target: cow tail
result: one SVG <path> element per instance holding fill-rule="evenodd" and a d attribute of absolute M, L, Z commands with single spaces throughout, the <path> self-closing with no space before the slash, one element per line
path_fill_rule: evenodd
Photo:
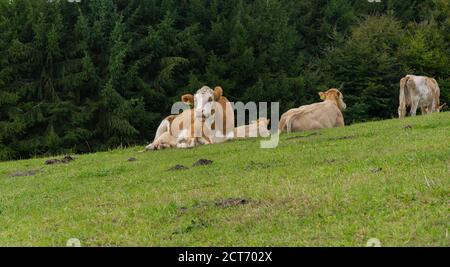
<path fill-rule="evenodd" d="M 433 84 L 434 83 L 436 91 L 433 93 L 435 93 L 434 97 L 435 95 L 435 105 L 436 105 L 435 107 L 437 110 L 440 109 L 440 88 L 436 80 L 434 79 L 432 79 Z"/>

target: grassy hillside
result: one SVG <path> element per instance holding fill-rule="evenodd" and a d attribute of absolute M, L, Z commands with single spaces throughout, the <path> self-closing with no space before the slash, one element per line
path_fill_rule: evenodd
<path fill-rule="evenodd" d="M 450 246 L 448 231 L 450 180 L 450 112 L 401 120 L 397 119 L 353 125 L 345 128 L 324 130 L 316 133 L 301 133 L 281 136 L 279 148 L 264 150 L 259 148 L 259 140 L 232 141 L 225 144 L 199 147 L 191 150 L 167 150 L 142 154 L 137 152 L 141 147 L 74 157 L 74 161 L 66 164 L 44 165 L 44 159 L 0 163 L 0 246 L 25 245 L 65 246 L 67 239 L 75 237 L 80 239 L 83 246 L 125 245 L 160 246 L 365 246 L 368 238 L 379 238 L 384 246 Z M 214 161 L 211 165 L 191 167 L 200 158 Z M 168 170 L 177 165 L 185 165 L 189 170 Z M 127 161 L 131 157 L 136 157 L 137 161 Z"/>

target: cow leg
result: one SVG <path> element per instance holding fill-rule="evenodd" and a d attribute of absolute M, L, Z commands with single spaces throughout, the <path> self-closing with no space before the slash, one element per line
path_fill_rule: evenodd
<path fill-rule="evenodd" d="M 418 103 L 416 102 L 414 103 L 412 103 L 410 113 L 411 116 L 416 116 L 417 109 L 418 107 Z"/>
<path fill-rule="evenodd" d="M 172 137 L 169 132 L 165 132 L 160 136 L 152 143 L 145 148 L 146 151 L 151 150 L 159 150 L 161 149 L 175 147 L 176 145 L 173 135 Z"/>
<path fill-rule="evenodd" d="M 195 143 L 195 138 L 190 136 L 189 133 L 190 131 L 186 129 L 185 129 L 181 131 L 176 141 L 176 144 L 177 148 L 191 148 L 195 146 L 196 142 Z"/>
<path fill-rule="evenodd" d="M 437 112 L 439 107 L 436 106 L 436 103 L 433 99 L 432 104 L 431 103 L 428 107 L 428 112 L 431 113 Z"/>
<path fill-rule="evenodd" d="M 421 114 L 424 115 L 428 114 L 428 112 L 427 107 L 420 107 L 421 109 Z"/>
<path fill-rule="evenodd" d="M 426 114 L 430 114 L 434 112 L 435 111 L 434 104 L 431 104 L 426 107 L 425 108 Z"/>
<path fill-rule="evenodd" d="M 407 112 L 406 108 L 404 108 L 400 107 L 398 110 L 399 118 L 403 118 L 405 117 Z"/>
<path fill-rule="evenodd" d="M 156 139 L 155 141 L 145 147 L 144 151 L 155 150 L 154 147 L 155 149 Z"/>
<path fill-rule="evenodd" d="M 337 121 L 336 119 L 335 127 L 343 127 L 345 126 L 345 122 L 343 116 L 338 116 Z"/>
<path fill-rule="evenodd" d="M 195 147 L 197 142 L 196 143 L 196 138 L 189 138 L 187 139 L 179 140 L 177 143 L 177 148 L 191 148 Z"/>
<path fill-rule="evenodd" d="M 144 151 L 155 150 L 159 150 L 163 142 L 164 141 L 160 138 L 156 139 L 150 144 L 146 146 Z"/>

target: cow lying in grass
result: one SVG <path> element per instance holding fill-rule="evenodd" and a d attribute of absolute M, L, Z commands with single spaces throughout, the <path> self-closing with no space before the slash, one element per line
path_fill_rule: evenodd
<path fill-rule="evenodd" d="M 268 130 L 268 126 L 270 122 L 271 121 L 265 118 L 261 118 L 256 121 L 252 121 L 249 125 L 245 125 L 241 126 L 235 128 L 234 133 L 234 138 L 238 139 L 241 138 L 245 138 L 264 137 L 269 137 L 270 135 L 270 131 Z"/>
<path fill-rule="evenodd" d="M 185 148 L 190 148 L 202 144 L 207 144 L 220 143 L 232 138 L 234 134 L 234 112 L 231 104 L 226 97 L 223 96 L 223 88 L 217 87 L 213 90 L 206 85 L 197 91 L 195 95 L 189 94 L 183 95 L 181 101 L 195 107 L 192 109 L 185 110 L 180 114 L 167 117 L 159 126 L 153 143 L 147 146 L 145 150 L 155 150 L 172 147 Z"/>
<path fill-rule="evenodd" d="M 436 80 L 432 78 L 424 76 L 406 75 L 400 82 L 399 106 L 398 110 L 399 118 L 404 118 L 406 115 L 406 111 L 407 107 L 410 107 L 410 115 L 415 116 L 418 108 L 420 107 L 422 114 L 426 114 L 430 113 L 439 112 L 445 105 L 440 106 L 440 89 Z"/>
<path fill-rule="evenodd" d="M 302 106 L 298 108 L 292 109 L 283 114 L 280 120 L 279 129 L 282 132 L 293 132 L 315 130 L 325 128 L 343 127 L 345 125 L 342 111 L 346 108 L 346 104 L 344 102 L 342 93 L 334 88 L 324 92 L 319 93 L 320 97 L 323 102 Z"/>

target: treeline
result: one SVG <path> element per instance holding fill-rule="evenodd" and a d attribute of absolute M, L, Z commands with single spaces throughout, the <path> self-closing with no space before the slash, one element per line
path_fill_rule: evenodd
<path fill-rule="evenodd" d="M 434 76 L 440 83 L 443 101 L 450 101 L 450 5 L 448 0 L 383 0 L 379 3 L 362 0 L 96 0 L 83 0 L 79 3 L 60 0 L 0 0 L 0 161 L 44 154 L 89 152 L 148 142 L 162 118 L 169 114 L 171 105 L 182 93 L 193 92 L 204 84 L 222 86 L 231 101 L 279 101 L 282 111 L 304 104 L 318 101 L 317 91 L 337 86 L 342 89 L 348 108 L 345 114 L 347 123 L 395 117 L 397 112 L 399 79 L 407 73 Z"/>

